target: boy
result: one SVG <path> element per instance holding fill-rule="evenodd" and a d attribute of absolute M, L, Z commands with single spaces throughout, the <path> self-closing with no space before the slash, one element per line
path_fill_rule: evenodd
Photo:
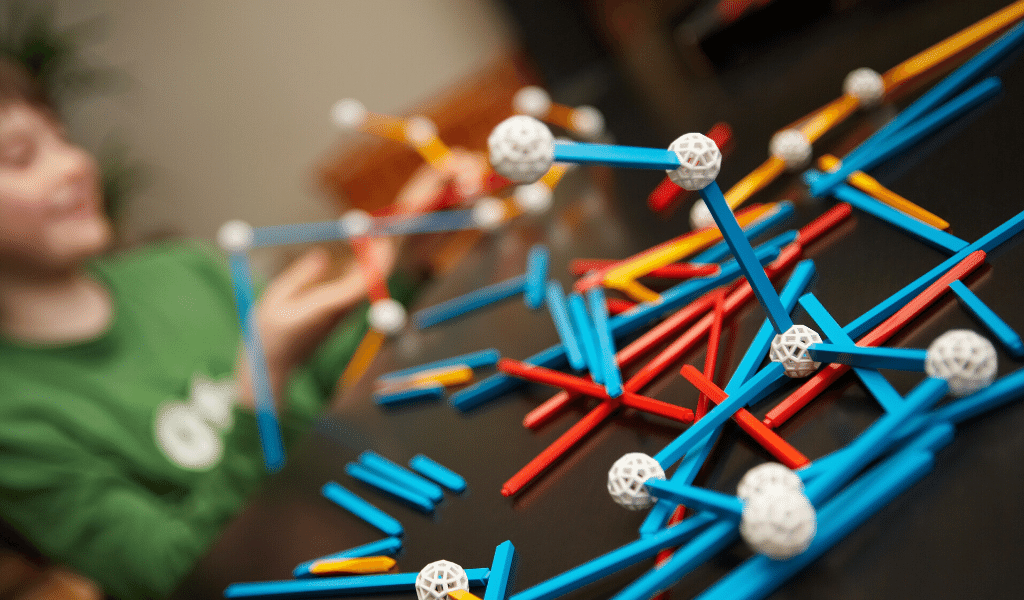
<path fill-rule="evenodd" d="M 68 141 L 41 93 L 21 70 L 0 61 L 0 509 L 4 518 L 49 557 L 95 580 L 117 598 L 159 598 L 167 595 L 258 484 L 264 472 L 253 411 L 252 392 L 239 338 L 229 278 L 218 257 L 194 244 L 163 244 L 113 258 L 98 258 L 111 241 L 111 229 L 102 211 L 97 165 L 89 154 Z M 366 293 L 362 274 L 353 268 L 336 280 L 326 281 L 328 254 L 313 249 L 267 286 L 256 311 L 287 444 L 313 419 L 366 327 L 362 309 L 355 310 Z M 443 183 L 444 174 L 424 170 L 401 200 L 409 209 L 430 200 Z M 383 274 L 391 271 L 397 251 L 387 240 L 374 240 L 373 253 Z"/>

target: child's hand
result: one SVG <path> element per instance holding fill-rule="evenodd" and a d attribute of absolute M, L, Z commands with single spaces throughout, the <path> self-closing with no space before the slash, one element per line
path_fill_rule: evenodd
<path fill-rule="evenodd" d="M 330 261 L 327 252 L 321 248 L 314 248 L 295 261 L 267 286 L 255 309 L 256 318 L 267 362 L 268 376 L 276 398 L 281 398 L 292 370 L 306 361 L 314 350 L 353 306 L 366 297 L 367 283 L 361 270 L 354 264 L 340 277 L 325 282 Z M 369 239 L 367 243 L 367 254 L 375 263 L 379 273 L 387 277 L 394 265 L 396 252 L 392 243 L 386 239 Z M 236 372 L 240 404 L 253 407 L 253 393 L 247 355 L 243 349 L 239 357 Z"/>

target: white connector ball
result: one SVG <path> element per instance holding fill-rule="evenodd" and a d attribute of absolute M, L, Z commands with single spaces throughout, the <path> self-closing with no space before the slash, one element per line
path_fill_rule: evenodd
<path fill-rule="evenodd" d="M 845 94 L 856 98 L 862 107 L 871 108 L 881 103 L 885 95 L 885 88 L 882 76 L 871 68 L 863 67 L 851 71 L 843 81 L 843 90 Z"/>
<path fill-rule="evenodd" d="M 570 115 L 569 124 L 571 129 L 580 136 L 586 139 L 592 140 L 597 138 L 604 133 L 605 121 L 603 115 L 598 109 L 592 106 L 581 106 L 574 109 Z"/>
<path fill-rule="evenodd" d="M 389 298 L 379 300 L 375 301 L 370 305 L 367 316 L 368 322 L 371 328 L 385 335 L 393 335 L 401 330 L 405 325 L 407 321 L 407 312 L 403 306 L 396 300 Z"/>
<path fill-rule="evenodd" d="M 408 119 L 405 126 L 405 135 L 408 141 L 415 145 L 419 146 L 427 144 L 439 133 L 436 124 L 426 116 L 418 115 Z"/>
<path fill-rule="evenodd" d="M 373 219 L 366 211 L 359 209 L 351 209 L 343 214 L 339 220 L 339 228 L 342 234 L 351 237 L 358 237 L 366 235 L 372 226 Z"/>
<path fill-rule="evenodd" d="M 429 564 L 422 569 L 416 577 L 415 588 L 418 600 L 448 600 L 448 593 L 457 590 L 469 590 L 469 581 L 465 570 L 457 564 L 445 560 L 441 560 Z"/>
<path fill-rule="evenodd" d="M 714 219 L 706 203 L 702 198 L 698 198 L 694 203 L 691 208 L 689 216 L 691 228 L 695 230 L 703 229 L 717 226 Z"/>
<path fill-rule="evenodd" d="M 505 209 L 502 201 L 493 197 L 485 197 L 476 201 L 472 209 L 472 218 L 475 224 L 481 229 L 488 231 L 492 231 L 498 228 L 504 220 L 505 216 Z"/>
<path fill-rule="evenodd" d="M 809 346 L 823 342 L 820 335 L 812 329 L 803 325 L 794 325 L 782 334 L 776 335 L 772 341 L 769 355 L 770 361 L 782 363 L 785 370 L 786 375 L 792 378 L 803 378 L 809 376 L 820 367 L 821 362 L 815 362 L 808 353 Z"/>
<path fill-rule="evenodd" d="M 548 211 L 552 205 L 553 201 L 553 192 L 547 185 L 538 182 L 531 184 L 518 186 L 513 193 L 513 200 L 520 209 L 526 213 L 535 215 L 544 213 Z"/>
<path fill-rule="evenodd" d="M 793 171 L 806 167 L 810 162 L 812 155 L 812 146 L 802 132 L 792 129 L 786 129 L 776 133 L 770 140 L 769 151 L 771 155 L 784 161 L 787 169 Z"/>
<path fill-rule="evenodd" d="M 993 381 L 997 372 L 997 357 L 995 349 L 989 340 L 970 330 L 950 330 L 934 340 L 927 350 L 925 364 L 925 373 L 931 377 L 944 379 L 948 382 L 950 394 L 957 397 L 965 396 L 989 386 Z"/>
<path fill-rule="evenodd" d="M 762 494 L 773 488 L 780 488 L 790 491 L 803 493 L 803 482 L 796 473 L 784 465 L 774 462 L 766 462 L 750 469 L 742 478 L 737 487 L 737 497 L 744 501 L 757 494 Z"/>
<path fill-rule="evenodd" d="M 232 220 L 223 224 L 218 231 L 216 238 L 219 246 L 226 252 L 235 253 L 246 252 L 252 248 L 254 239 L 254 230 L 252 226 L 245 222 L 240 220 Z"/>
<path fill-rule="evenodd" d="M 759 493 L 755 493 L 745 500 L 739 528 L 742 537 L 755 551 L 777 560 L 785 560 L 800 554 L 808 548 L 816 532 L 816 513 L 811 503 L 803 493 L 780 487 L 771 487 Z"/>
<path fill-rule="evenodd" d="M 490 163 L 496 172 L 516 183 L 532 183 L 540 179 L 550 168 L 554 160 L 554 137 L 548 127 L 535 118 L 523 115 L 508 118 L 497 125 L 488 138 L 488 143 Z"/>
<path fill-rule="evenodd" d="M 552 104 L 552 100 L 547 92 L 538 86 L 526 86 L 517 91 L 513 97 L 512 101 L 513 111 L 519 114 L 531 116 L 537 118 L 541 118 L 547 115 L 550 110 Z"/>
<path fill-rule="evenodd" d="M 635 452 L 624 455 L 615 462 L 609 471 L 607 487 L 610 495 L 617 504 L 634 511 L 650 508 L 655 503 L 655 498 L 651 496 L 645 486 L 646 481 L 653 478 L 658 479 L 665 479 L 665 474 L 660 464 L 653 458 L 643 453 Z"/>
<path fill-rule="evenodd" d="M 714 141 L 700 133 L 687 133 L 675 140 L 668 149 L 676 153 L 681 166 L 676 169 L 667 171 L 668 176 L 676 185 L 691 191 L 698 191 L 710 185 L 716 179 L 721 167 L 722 155 Z"/>
<path fill-rule="evenodd" d="M 338 127 L 344 129 L 355 129 L 360 127 L 365 123 L 367 116 L 367 111 L 364 105 L 359 101 L 353 98 L 346 98 L 336 102 L 332 107 L 331 112 L 331 121 Z"/>

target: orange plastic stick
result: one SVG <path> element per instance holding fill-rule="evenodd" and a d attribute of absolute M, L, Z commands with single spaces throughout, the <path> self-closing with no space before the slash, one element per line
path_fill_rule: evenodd
<path fill-rule="evenodd" d="M 456 590 L 452 590 L 447 593 L 449 597 L 455 600 L 481 600 L 479 597 L 465 590 L 458 589 Z"/>
<path fill-rule="evenodd" d="M 996 12 L 895 66 L 882 75 L 885 88 L 888 93 L 908 81 L 937 67 L 946 61 L 1010 27 L 1024 16 L 1024 0 L 1020 0 Z"/>
<path fill-rule="evenodd" d="M 854 171 L 847 180 L 854 186 L 889 206 L 940 230 L 948 229 L 950 223 L 888 189 L 871 176 L 861 171 Z M 841 164 L 840 160 L 833 155 L 825 154 L 818 158 L 818 166 L 825 171 L 833 170 Z"/>
<path fill-rule="evenodd" d="M 346 388 L 352 386 L 360 380 L 377 354 L 384 340 L 384 335 L 371 329 L 363 337 L 353 354 L 341 377 L 342 386 Z"/>
<path fill-rule="evenodd" d="M 755 417 L 746 408 L 741 408 L 731 416 L 742 429 L 778 460 L 791 469 L 796 469 L 809 464 L 810 460 Z M 703 374 L 691 365 L 685 365 L 680 374 L 718 405 L 728 399 L 728 395 Z"/>
<path fill-rule="evenodd" d="M 772 156 L 725 192 L 724 196 L 730 209 L 735 210 L 754 194 L 768 185 L 785 171 L 785 163 L 782 159 Z"/>
<path fill-rule="evenodd" d="M 976 269 L 984 262 L 985 252 L 979 250 L 969 255 L 894 314 L 858 340 L 857 346 L 876 346 L 882 344 L 904 327 L 946 292 L 951 281 L 960 279 Z M 826 366 L 808 380 L 799 388 L 769 411 L 762 422 L 767 426 L 774 429 L 783 423 L 850 369 L 847 365 L 831 364 Z"/>
<path fill-rule="evenodd" d="M 857 110 L 859 102 L 855 97 L 843 95 L 822 107 L 803 120 L 796 128 L 802 133 L 809 143 L 813 143 L 838 124 L 842 122 Z"/>
<path fill-rule="evenodd" d="M 373 557 L 363 557 L 315 561 L 309 568 L 309 572 L 314 575 L 342 575 L 375 574 L 386 572 L 397 564 L 394 558 L 384 556 L 377 556 Z"/>

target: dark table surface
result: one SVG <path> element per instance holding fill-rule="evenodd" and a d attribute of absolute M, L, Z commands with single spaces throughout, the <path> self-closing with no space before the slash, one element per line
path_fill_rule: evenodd
<path fill-rule="evenodd" d="M 546 311 L 530 311 L 517 299 L 452 323 L 419 332 L 408 331 L 386 345 L 361 383 L 336 399 L 330 412 L 290 454 L 286 468 L 270 479 L 179 589 L 176 598 L 217 598 L 230 582 L 283 579 L 302 561 L 382 538 L 381 534 L 319 496 L 322 483 L 335 479 L 399 519 L 406 529 L 399 570 L 414 573 L 433 560 L 448 559 L 468 568 L 489 567 L 495 546 L 510 538 L 519 552 L 513 594 L 636 538 L 644 513 L 630 513 L 612 503 L 605 488 L 607 468 L 625 452 L 656 453 L 684 427 L 628 410 L 621 411 L 513 500 L 500 496 L 501 484 L 584 414 L 579 405 L 536 432 L 521 427 L 522 417 L 555 390 L 532 385 L 464 414 L 443 402 L 382 411 L 369 400 L 372 378 L 383 372 L 489 347 L 520 360 L 558 340 Z M 771 597 L 776 598 L 1016 598 L 1024 594 L 1017 568 L 1024 558 L 1024 406 L 1012 405 L 961 425 L 953 442 L 938 453 L 934 470 Z M 714 121 L 727 120 L 735 130 L 735 151 L 726 157 L 719 183 L 726 188 L 763 161 L 771 133 L 835 97 L 847 71 L 864 65 L 882 71 L 1000 7 L 1004 2 L 919 1 L 867 4 L 817 20 L 712 79 L 695 82 L 679 106 L 689 130 L 705 131 Z M 621 258 L 687 230 L 687 205 L 667 219 L 652 215 L 643 201 L 662 176 L 657 172 L 579 169 L 560 186 L 553 211 L 543 218 L 525 218 L 481 241 L 455 272 L 432 285 L 417 304 L 422 307 L 523 272 L 529 246 L 544 242 L 551 250 L 552 276 L 571 284 L 565 265 L 574 257 Z M 1016 55 L 997 69 L 1005 87 L 1001 95 L 872 173 L 887 186 L 952 222 L 953 234 L 972 242 L 1024 208 L 1024 66 Z M 943 260 L 945 256 L 867 215 L 857 212 L 839 234 L 812 248 L 818 274 L 812 290 L 840 323 L 847 323 Z M 343 466 L 368 448 L 400 463 L 421 452 L 465 475 L 470 487 L 464 494 L 449 494 L 431 517 L 369 491 L 343 473 Z M 846 376 L 778 431 L 811 459 L 844 445 L 882 413 L 856 379 Z M 970 287 L 1018 332 L 1024 332 L 1024 254 L 1017 238 L 989 257 L 989 265 L 967 280 Z M 743 471 L 770 458 L 730 423 L 696 483 L 731 493 Z M 664 147 L 679 134 L 651 121 L 625 88 L 609 93 L 602 106 L 620 143 Z M 893 344 L 921 348 L 949 328 L 967 328 L 986 333 L 948 294 Z M 674 598 L 692 597 L 751 554 L 739 543 L 709 560 L 674 589 Z M 809 198 L 796 176 L 786 176 L 753 199 L 758 202 L 788 199 L 797 205 L 793 226 L 805 223 L 835 202 Z M 843 153 L 898 108 L 888 105 L 854 119 L 816 144 L 815 152 Z M 734 368 L 765 314 L 754 304 L 734 321 L 728 373 Z M 692 408 L 698 393 L 673 370 L 645 391 L 650 396 Z M 576 592 L 572 598 L 608 598 L 651 566 L 649 560 Z M 902 393 L 920 381 L 921 375 L 883 371 Z M 1021 367 L 999 349 L 1000 376 Z M 702 347 L 684 360 L 702 369 Z M 795 322 L 810 322 L 799 312 Z"/>

